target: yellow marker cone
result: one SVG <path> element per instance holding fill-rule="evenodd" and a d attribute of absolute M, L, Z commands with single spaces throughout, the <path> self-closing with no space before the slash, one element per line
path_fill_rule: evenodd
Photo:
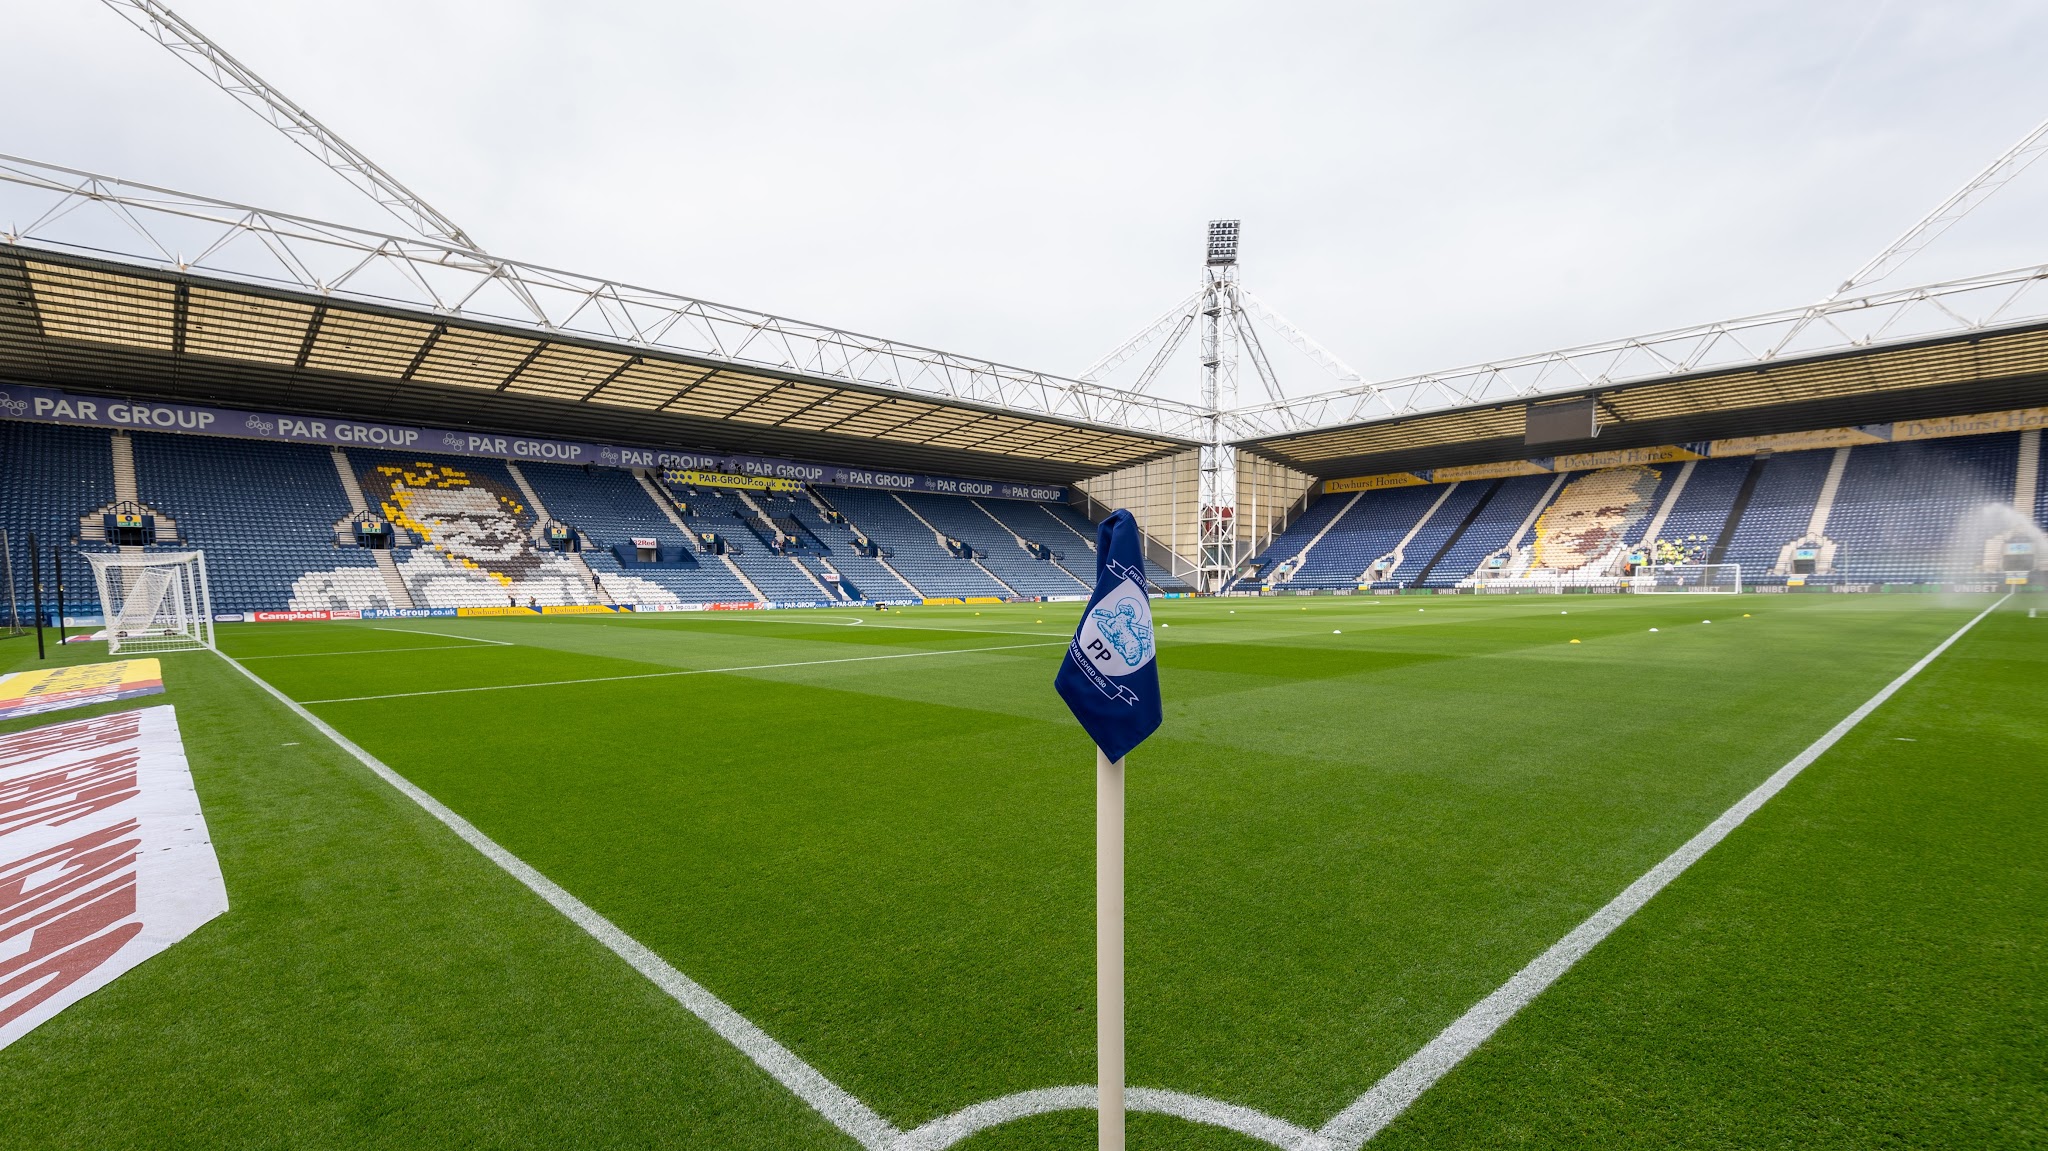
<path fill-rule="evenodd" d="M 1580 644 L 1581 640 L 1574 638 L 1569 641 L 1569 643 L 1574 644 Z"/>

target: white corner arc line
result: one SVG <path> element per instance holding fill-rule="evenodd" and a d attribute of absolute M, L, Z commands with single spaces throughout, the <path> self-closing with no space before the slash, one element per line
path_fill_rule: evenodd
<path fill-rule="evenodd" d="M 2008 593 L 1957 630 L 1708 825 L 1459 1018 L 1330 1121 L 1319 1132 L 1336 1151 L 1358 1151 L 1422 1095 L 1657 894 L 1980 622 L 2012 596 Z"/>
<path fill-rule="evenodd" d="M 804 1102 L 871 1151 L 887 1151 L 901 1132 L 717 997 L 461 817 L 230 656 L 220 657 L 383 780 L 455 833 L 462 840 L 530 890 L 678 1002 Z"/>
<path fill-rule="evenodd" d="M 518 646 L 512 642 L 449 633 L 444 633 L 412 628 L 375 626 L 372 630 L 406 634 L 416 634 L 463 640 L 473 643 L 500 646 Z"/>
<path fill-rule="evenodd" d="M 975 1104 L 934 1120 L 902 1135 L 891 1151 L 943 1151 L 981 1131 L 1030 1116 L 1073 1110 L 1094 1111 L 1098 1104 L 1098 1088 L 1091 1085 L 1035 1089 Z M 1166 1114 L 1195 1123 L 1232 1130 L 1286 1151 L 1332 1151 L 1332 1145 L 1320 1134 L 1250 1108 L 1187 1093 L 1151 1088 L 1130 1088 L 1126 1094 L 1126 1111 Z"/>
<path fill-rule="evenodd" d="M 488 685 L 303 701 L 307 706 L 507 690 L 666 678 L 859 662 L 966 654 L 989 651 L 1006 651 L 1068 645 L 1062 642 L 982 646 L 964 649 L 950 649 L 701 669 L 679 669 L 670 671 L 498 685 Z"/>

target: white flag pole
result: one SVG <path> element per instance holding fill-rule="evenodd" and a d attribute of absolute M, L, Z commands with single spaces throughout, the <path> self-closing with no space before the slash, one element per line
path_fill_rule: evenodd
<path fill-rule="evenodd" d="M 1124 760 L 1111 761 L 1097 748 L 1097 985 L 1098 1019 L 1099 1151 L 1125 1151 L 1124 968 Z"/>

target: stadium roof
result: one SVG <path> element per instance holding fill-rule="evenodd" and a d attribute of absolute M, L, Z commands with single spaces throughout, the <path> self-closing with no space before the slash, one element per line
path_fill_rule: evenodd
<path fill-rule="evenodd" d="M 1998 410 L 2048 402 L 2048 323 L 2027 325 L 1650 379 L 1555 391 L 1510 400 L 1241 441 L 1240 447 L 1312 475 L 1330 478 L 1604 450 Z M 1598 437 L 1531 446 L 1525 442 L 1525 416 L 1532 401 L 1550 402 L 1575 396 L 1596 397 Z"/>
<path fill-rule="evenodd" d="M 298 412 L 593 439 L 663 448 L 780 454 L 830 463 L 911 468 L 1001 479 L 1070 481 L 1190 448 L 1210 417 L 1193 405 L 512 261 L 425 239 L 389 236 L 0 156 L 0 373 L 24 382 Z"/>
<path fill-rule="evenodd" d="M 1542 454 L 1975 411 L 2043 398 L 2038 332 L 2048 325 L 2048 264 L 1879 293 L 1405 378 L 1219 410 L 510 260 L 437 239 L 387 235 L 0 155 L 0 370 L 30 381 L 327 415 L 414 421 L 509 433 L 570 435 L 659 448 L 784 454 L 830 463 L 917 468 L 1002 479 L 1072 481 L 1221 439 L 1321 477 L 1527 457 L 1521 421 L 1530 402 L 1594 394 L 1604 415 L 1599 440 L 1543 446 Z"/>

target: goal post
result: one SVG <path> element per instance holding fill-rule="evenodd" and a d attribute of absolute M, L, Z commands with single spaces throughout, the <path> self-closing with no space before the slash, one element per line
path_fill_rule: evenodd
<path fill-rule="evenodd" d="M 214 647 L 212 608 L 203 551 L 153 554 L 85 554 L 92 567 L 103 612 L 109 654 L 156 652 Z"/>
<path fill-rule="evenodd" d="M 1638 570 L 1628 581 L 1629 591 L 1639 594 L 1739 594 L 1742 590 L 1740 564 L 1724 563 L 1720 564 L 1659 564 Z"/>

